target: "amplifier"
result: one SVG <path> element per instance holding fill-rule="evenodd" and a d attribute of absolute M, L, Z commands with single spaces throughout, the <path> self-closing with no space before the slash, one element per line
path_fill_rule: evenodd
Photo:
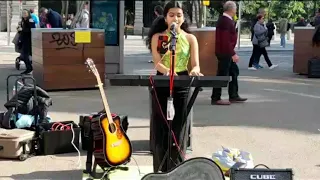
<path fill-rule="evenodd" d="M 257 168 L 251 169 L 240 168 L 236 169 L 231 169 L 230 178 L 230 180 L 293 180 L 293 173 L 292 169 L 273 169 Z"/>

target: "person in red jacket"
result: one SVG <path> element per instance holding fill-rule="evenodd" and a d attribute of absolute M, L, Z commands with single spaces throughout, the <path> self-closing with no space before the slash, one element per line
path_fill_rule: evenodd
<path fill-rule="evenodd" d="M 231 76 L 232 78 L 231 82 L 229 82 L 228 90 L 229 94 L 229 100 L 221 100 L 221 94 L 222 88 L 213 88 L 212 92 L 211 101 L 211 105 L 229 105 L 234 102 L 243 102 L 247 100 L 246 98 L 241 98 L 238 93 L 238 81 L 239 69 L 236 63 L 239 61 L 239 57 L 234 50 L 237 40 L 237 34 L 234 21 L 232 17 L 236 15 L 237 9 L 236 3 L 232 1 L 228 1 L 223 5 L 224 13 L 219 19 L 216 26 L 216 36 L 215 53 L 218 60 L 218 69 L 217 76 Z"/>

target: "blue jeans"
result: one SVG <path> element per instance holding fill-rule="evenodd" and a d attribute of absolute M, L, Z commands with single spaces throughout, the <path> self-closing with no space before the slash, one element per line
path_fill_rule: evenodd
<path fill-rule="evenodd" d="M 286 41 L 285 34 L 281 34 L 280 37 L 280 45 L 284 47 L 285 47 L 286 43 Z"/>

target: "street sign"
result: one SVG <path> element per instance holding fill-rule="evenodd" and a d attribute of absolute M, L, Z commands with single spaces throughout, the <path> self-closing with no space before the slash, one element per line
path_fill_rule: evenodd
<path fill-rule="evenodd" d="M 91 43 L 91 31 L 75 31 L 75 43 Z"/>
<path fill-rule="evenodd" d="M 203 5 L 205 6 L 209 6 L 210 4 L 210 0 L 203 0 Z"/>

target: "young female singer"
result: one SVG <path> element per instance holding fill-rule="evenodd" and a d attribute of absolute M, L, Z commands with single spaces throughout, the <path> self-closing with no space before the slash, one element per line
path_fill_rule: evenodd
<path fill-rule="evenodd" d="M 184 14 L 181 3 L 173 1 L 166 4 L 164 8 L 163 16 L 157 18 L 150 29 L 146 42 L 147 47 L 149 48 L 152 54 L 154 64 L 157 71 L 157 75 L 162 75 L 169 76 L 170 70 L 171 52 L 163 53 L 158 52 L 158 45 L 159 37 L 164 36 L 168 36 L 169 42 L 171 37 L 170 28 L 173 23 L 176 23 L 175 29 L 177 40 L 176 45 L 175 72 L 175 76 L 186 75 L 197 76 L 201 76 L 199 62 L 198 42 L 195 36 L 190 33 Z M 171 149 L 170 164 L 168 168 L 165 155 L 168 148 L 168 127 L 166 123 L 167 119 L 167 100 L 169 96 L 169 87 L 155 87 L 153 92 L 153 107 L 154 109 L 152 114 L 153 122 L 152 128 L 153 128 L 154 137 L 153 160 L 154 172 L 167 172 L 183 161 L 187 143 L 188 136 L 187 125 L 187 115 L 186 110 L 189 91 L 189 87 L 175 87 L 173 90 L 173 102 L 175 111 L 175 115 L 172 124 L 172 129 L 181 150 L 174 146 Z M 192 69 L 188 73 L 188 64 L 190 60 Z"/>

